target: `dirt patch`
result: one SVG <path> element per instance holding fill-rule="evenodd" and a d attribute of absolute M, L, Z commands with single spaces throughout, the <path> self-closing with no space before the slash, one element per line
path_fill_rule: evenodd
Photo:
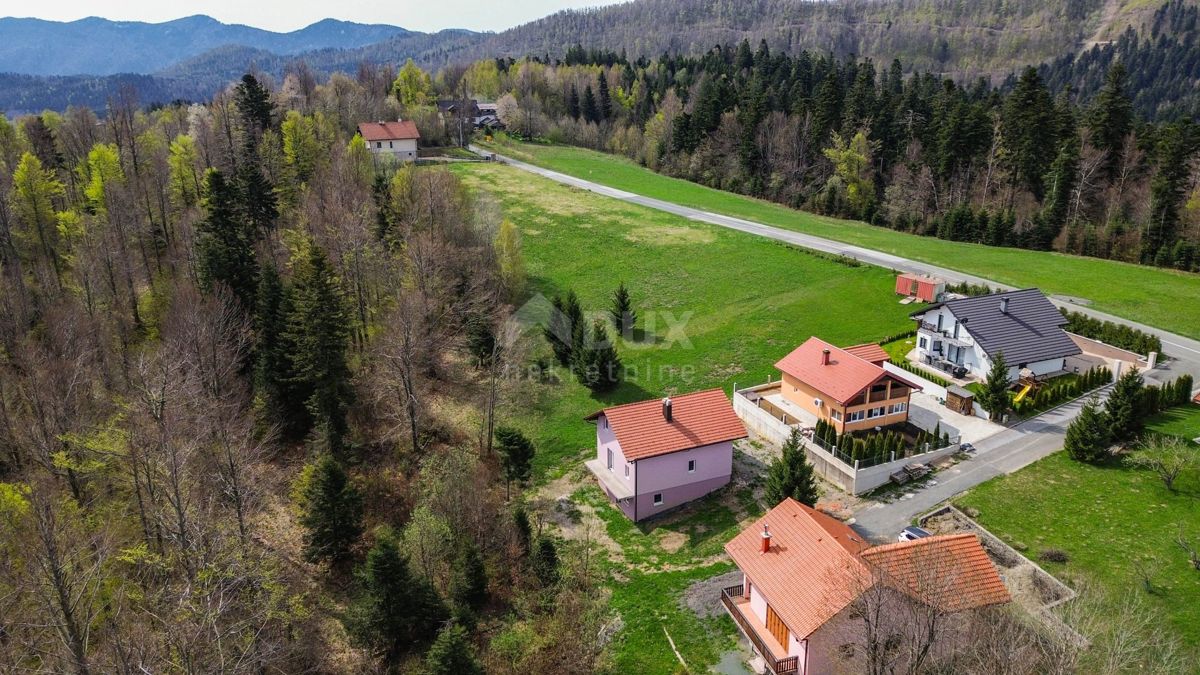
<path fill-rule="evenodd" d="M 645 225 L 635 227 L 625 234 L 625 239 L 637 243 L 660 245 L 702 244 L 711 242 L 715 240 L 715 236 L 710 230 L 698 227 L 654 225 Z"/>
<path fill-rule="evenodd" d="M 667 532 L 660 536 L 659 541 L 659 546 L 668 553 L 676 553 L 687 543 L 688 537 L 684 534 L 680 532 Z"/>
<path fill-rule="evenodd" d="M 594 507 L 573 501 L 570 496 L 585 484 L 585 480 L 591 476 L 582 475 L 578 472 L 571 472 L 542 486 L 537 492 L 534 500 L 536 515 L 543 519 L 543 523 L 554 527 L 564 539 L 576 541 L 590 541 L 603 547 L 608 553 L 611 560 L 616 563 L 625 563 L 625 557 L 621 546 L 608 535 L 604 521 L 598 516 Z"/>
<path fill-rule="evenodd" d="M 696 582 L 686 589 L 680 598 L 681 606 L 688 608 L 702 619 L 712 618 L 721 615 L 725 611 L 720 599 L 721 591 L 725 588 L 742 583 L 742 573 L 736 570 Z"/>

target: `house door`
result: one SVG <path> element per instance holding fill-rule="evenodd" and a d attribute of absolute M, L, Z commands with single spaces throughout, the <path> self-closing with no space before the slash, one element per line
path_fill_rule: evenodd
<path fill-rule="evenodd" d="M 785 625 L 772 608 L 768 604 L 766 626 L 772 635 L 783 648 L 785 651 L 788 649 L 787 640 L 788 631 Z"/>

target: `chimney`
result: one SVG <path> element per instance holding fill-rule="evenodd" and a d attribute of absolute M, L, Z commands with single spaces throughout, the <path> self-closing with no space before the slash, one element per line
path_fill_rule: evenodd
<path fill-rule="evenodd" d="M 830 353 L 831 353 L 830 349 L 826 348 L 827 349 L 823 349 L 821 359 L 821 365 L 829 365 L 830 357 Z"/>
<path fill-rule="evenodd" d="M 761 553 L 768 553 L 771 545 L 771 535 L 769 531 L 768 525 L 764 522 L 763 531 L 761 537 Z"/>
<path fill-rule="evenodd" d="M 1000 304 L 1000 309 L 1001 313 L 1006 314 L 1008 313 L 1008 309 L 1009 299 L 1006 297 L 1002 297 Z"/>
<path fill-rule="evenodd" d="M 671 398 L 667 397 L 662 400 L 662 410 L 665 421 L 669 423 L 673 421 L 672 404 Z"/>

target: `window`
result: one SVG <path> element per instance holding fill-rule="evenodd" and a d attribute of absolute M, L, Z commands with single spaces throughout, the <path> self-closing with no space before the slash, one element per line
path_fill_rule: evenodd
<path fill-rule="evenodd" d="M 923 337 L 919 337 L 919 348 L 922 349 L 927 349 L 927 339 Z"/>
<path fill-rule="evenodd" d="M 624 474 L 627 479 L 630 477 L 630 465 L 631 464 L 627 463 L 624 466 Z"/>
<path fill-rule="evenodd" d="M 847 413 L 846 421 L 849 423 L 860 421 L 864 418 L 864 414 L 865 414 L 863 410 L 860 410 L 851 412 Z"/>
<path fill-rule="evenodd" d="M 376 145 L 377 150 L 382 148 L 382 142 L 378 142 L 377 140 Z"/>
<path fill-rule="evenodd" d="M 939 314 L 937 318 L 937 332 L 941 332 L 943 328 L 944 315 Z"/>
<path fill-rule="evenodd" d="M 868 410 L 866 415 L 867 419 L 872 419 L 883 416 L 885 414 L 886 408 L 884 407 L 879 407 L 875 408 L 872 408 Z"/>
<path fill-rule="evenodd" d="M 607 450 L 607 466 L 608 470 L 612 471 L 614 467 L 614 458 L 612 449 L 611 448 Z"/>
<path fill-rule="evenodd" d="M 897 403 L 890 406 L 889 414 L 896 414 L 904 412 L 906 409 L 906 403 Z"/>
<path fill-rule="evenodd" d="M 837 410 L 831 410 L 830 417 L 836 421 L 841 421 L 843 417 L 841 411 Z"/>
<path fill-rule="evenodd" d="M 602 424 L 604 428 L 608 428 L 608 421 L 606 416 L 602 416 L 601 421 L 602 419 Z"/>
<path fill-rule="evenodd" d="M 660 492 L 653 495 L 653 503 L 655 506 L 659 506 L 663 505 L 663 496 Z"/>
<path fill-rule="evenodd" d="M 689 473 L 694 473 L 696 469 L 696 460 L 688 460 L 687 471 Z"/>
<path fill-rule="evenodd" d="M 389 141 L 389 148 L 393 148 L 394 146 L 393 141 Z"/>

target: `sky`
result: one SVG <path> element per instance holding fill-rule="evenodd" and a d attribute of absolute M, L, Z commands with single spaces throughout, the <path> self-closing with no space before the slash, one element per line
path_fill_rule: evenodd
<path fill-rule="evenodd" d="M 391 0 L 296 0 L 55 0 L 39 7 L 35 14 L 12 14 L 61 21 L 69 21 L 96 15 L 108 19 L 159 22 L 196 14 L 206 14 L 226 23 L 240 23 L 275 31 L 292 31 L 325 18 L 332 18 L 363 23 L 383 23 L 426 32 L 449 28 L 464 28 L 481 31 L 498 31 L 533 20 L 563 9 L 615 4 L 622 0 Z M 6 12 L 0 7 L 0 16 Z M 26 9 L 35 5 L 25 4 Z"/>

